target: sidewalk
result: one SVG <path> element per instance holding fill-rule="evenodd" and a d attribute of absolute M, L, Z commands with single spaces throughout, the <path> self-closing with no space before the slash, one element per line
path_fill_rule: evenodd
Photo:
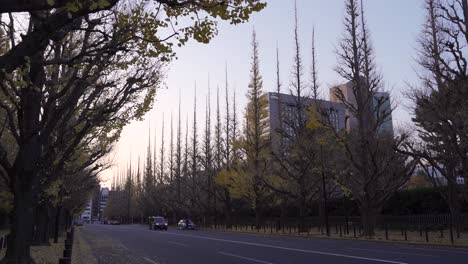
<path fill-rule="evenodd" d="M 80 227 L 75 227 L 74 239 L 74 243 L 72 251 L 72 263 L 77 264 L 96 264 L 98 263 L 96 259 L 94 258 L 90 244 L 86 241 L 82 235 L 82 232 Z"/>
<path fill-rule="evenodd" d="M 134 264 L 147 263 L 143 258 L 139 256 L 138 252 L 133 252 L 130 250 L 120 242 L 101 232 L 94 232 L 94 230 L 87 229 L 87 226 L 75 228 L 75 239 L 73 248 L 72 259 L 72 264 Z"/>

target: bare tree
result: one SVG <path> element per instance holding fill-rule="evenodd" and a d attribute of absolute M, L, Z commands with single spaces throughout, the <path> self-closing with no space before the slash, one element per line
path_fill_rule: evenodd
<path fill-rule="evenodd" d="M 343 143 L 345 151 L 346 167 L 340 180 L 351 192 L 359 206 L 365 237 L 374 235 L 376 216 L 380 211 L 384 203 L 407 179 L 414 169 L 415 161 L 409 161 L 407 155 L 395 152 L 406 140 L 406 136 L 394 138 L 393 131 L 386 130 L 384 126 L 389 119 L 392 109 L 387 95 L 381 96 L 377 94 L 382 88 L 382 78 L 375 64 L 375 54 L 369 38 L 369 31 L 366 24 L 362 3 L 360 10 L 358 0 L 346 0 L 344 26 L 345 30 L 336 52 L 338 57 L 337 73 L 346 80 L 350 81 L 348 85 L 352 91 L 352 96 L 346 96 L 342 89 L 334 89 L 333 93 L 344 106 L 351 119 L 356 119 L 356 127 L 349 127 L 346 133 L 338 136 Z"/>
<path fill-rule="evenodd" d="M 236 95 L 236 91 L 237 90 L 233 89 L 233 93 L 232 112 L 232 126 L 231 124 L 232 131 L 230 141 L 231 141 L 232 149 L 231 159 L 234 164 L 240 158 L 239 147 L 237 143 L 239 139 L 239 123 L 237 115 L 237 108 Z"/>
<path fill-rule="evenodd" d="M 161 134 L 161 138 L 160 157 L 160 162 L 159 175 L 159 179 L 158 183 L 161 185 L 166 181 L 165 174 L 165 153 L 164 130 L 164 124 L 165 126 L 164 117 L 164 112 L 162 117 Z"/>
<path fill-rule="evenodd" d="M 183 167 L 182 160 L 182 150 L 181 119 L 181 95 L 179 90 L 179 98 L 178 119 L 177 136 L 176 143 L 175 164 L 175 171 L 176 191 L 176 195 L 177 203 L 181 203 L 181 181 L 182 165 Z"/>
<path fill-rule="evenodd" d="M 219 85 L 217 88 L 216 106 L 217 104 L 216 113 L 215 136 L 215 158 L 216 170 L 219 170 L 218 171 L 222 169 L 223 159 L 222 160 L 223 147 L 222 140 L 223 142 L 222 133 L 222 128 L 221 117 L 219 99 Z"/>
<path fill-rule="evenodd" d="M 187 178 L 188 177 L 190 172 L 189 171 L 189 140 L 188 136 L 189 132 L 189 127 L 188 122 L 189 124 L 188 113 L 186 116 L 186 123 L 185 134 L 185 138 L 184 157 L 184 166 L 183 173 L 185 178 Z"/>
<path fill-rule="evenodd" d="M 462 2 L 463 17 L 464 19 L 465 25 L 465 38 L 468 43 L 468 32 L 466 30 L 468 27 L 468 0 L 461 0 Z"/>
<path fill-rule="evenodd" d="M 422 69 L 421 80 L 421 86 L 413 90 L 413 99 L 415 103 L 415 122 L 418 134 L 422 142 L 408 147 L 410 153 L 421 160 L 420 165 L 426 172 L 428 176 L 432 176 L 432 182 L 436 185 L 447 184 L 447 191 L 441 193 L 447 202 L 451 213 L 456 218 L 460 213 L 460 201 L 464 198 L 468 201 L 468 188 L 463 185 L 457 183 L 457 178 L 468 179 L 468 147 L 467 110 L 466 104 L 468 101 L 466 44 L 467 46 L 466 5 L 466 0 L 426 0 L 425 4 L 426 18 L 419 41 L 419 55 L 418 62 Z M 440 182 L 441 176 L 446 182 Z"/>
<path fill-rule="evenodd" d="M 248 204 L 250 204 L 255 213 L 256 223 L 257 228 L 260 228 L 260 224 L 262 213 L 266 206 L 266 201 L 269 190 L 264 183 L 269 172 L 268 168 L 269 154 L 269 137 L 267 131 L 268 127 L 267 120 L 268 113 L 267 108 L 268 103 L 263 91 L 263 82 L 260 70 L 260 63 L 258 45 L 255 29 L 252 34 L 252 40 L 251 42 L 252 48 L 250 78 L 249 89 L 247 94 L 248 102 L 245 113 L 245 122 L 244 136 L 239 142 L 241 151 L 245 159 L 237 164 L 239 165 L 233 169 L 236 171 L 231 180 L 232 182 L 231 193 L 247 200 Z"/>
<path fill-rule="evenodd" d="M 155 186 L 158 184 L 158 175 L 159 175 L 158 171 L 157 156 L 157 135 L 156 128 L 154 129 L 153 146 L 153 177 L 152 181 Z"/>
<path fill-rule="evenodd" d="M 216 176 L 222 169 L 223 163 L 222 155 L 223 157 L 223 147 L 222 140 L 223 142 L 222 133 L 222 128 L 220 108 L 219 99 L 219 86 L 217 86 L 216 101 L 216 118 L 215 129 L 214 134 L 215 138 L 214 142 L 215 146 L 214 160 L 215 166 L 215 172 Z M 219 187 L 217 184 L 214 189 L 214 193 L 215 213 L 214 220 L 216 225 L 217 219 L 216 201 L 218 200 L 218 194 L 219 196 L 223 195 L 219 192 L 218 191 Z"/>
<path fill-rule="evenodd" d="M 169 183 L 172 184 L 174 183 L 174 152 L 173 133 L 173 116 L 171 111 L 170 125 L 171 123 L 170 129 L 170 133 L 169 152 L 169 158 L 168 162 L 169 168 Z"/>
<path fill-rule="evenodd" d="M 190 205 L 193 211 L 200 201 L 199 193 L 200 189 L 198 175 L 199 177 L 198 165 L 199 167 L 199 151 L 198 153 L 199 148 L 198 144 L 197 119 L 197 103 L 196 99 L 197 88 L 195 83 L 194 92 L 194 107 L 193 116 L 192 133 L 190 155 L 191 156 L 190 161 L 191 168 L 190 171 L 191 182 L 190 197 Z"/>
<path fill-rule="evenodd" d="M 317 178 L 314 172 L 314 164 L 315 154 L 311 150 L 313 143 L 312 139 L 306 127 L 307 113 L 307 105 L 311 103 L 306 97 L 306 87 L 303 77 L 303 64 L 301 54 L 299 38 L 297 6 L 295 2 L 294 11 L 294 19 L 295 23 L 294 32 L 294 54 L 292 72 L 292 79 L 290 85 L 290 93 L 294 99 L 292 103 L 281 102 L 281 95 L 278 96 L 279 103 L 282 111 L 281 115 L 280 128 L 277 132 L 280 138 L 280 142 L 274 143 L 282 146 L 278 152 L 278 146 L 273 146 L 272 158 L 275 162 L 275 176 L 266 181 L 267 186 L 281 196 L 293 199 L 297 204 L 303 228 L 305 227 L 304 223 L 307 213 L 307 204 L 316 193 Z M 285 117 L 287 111 L 290 117 L 286 118 Z"/>
<path fill-rule="evenodd" d="M 312 33 L 312 54 L 311 73 L 311 87 L 312 97 L 315 101 L 319 99 L 319 89 L 320 85 L 318 81 L 317 61 L 316 56 L 315 37 L 315 28 L 314 26 Z"/>
<path fill-rule="evenodd" d="M 214 179 L 213 170 L 214 172 L 213 155 L 212 139 L 211 116 L 211 99 L 210 82 L 208 78 L 208 93 L 206 98 L 205 121 L 205 129 L 203 139 L 203 147 L 202 145 L 203 158 L 201 159 L 206 180 L 207 203 L 207 207 L 205 212 L 205 216 L 209 217 L 215 215 L 216 211 L 214 199 L 216 199 L 214 192 L 215 192 Z"/>
<path fill-rule="evenodd" d="M 223 150 L 224 148 L 224 154 L 226 169 L 230 169 L 231 155 L 232 147 L 231 142 L 231 138 L 230 134 L 232 133 L 231 128 L 231 119 L 229 103 L 229 99 L 228 80 L 228 75 L 227 64 L 226 62 L 225 71 L 225 111 L 226 109 L 225 116 L 225 129 L 224 127 L 225 138 L 224 142 L 225 144 Z"/>
<path fill-rule="evenodd" d="M 282 135 L 281 134 L 281 130 L 282 132 L 284 128 L 283 125 L 283 107 L 281 97 L 281 88 L 282 86 L 280 78 L 280 66 L 279 53 L 279 49 L 277 45 L 276 54 L 276 89 L 277 97 L 278 119 L 278 131 L 274 131 L 274 135 L 272 136 L 277 137 L 272 141 L 279 142 L 279 144 L 275 144 L 280 147 L 275 151 L 280 154 L 283 148 L 284 144 L 284 140 Z"/>

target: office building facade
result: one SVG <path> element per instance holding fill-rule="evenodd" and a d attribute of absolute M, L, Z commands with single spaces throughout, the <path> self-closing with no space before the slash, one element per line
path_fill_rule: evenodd
<path fill-rule="evenodd" d="M 391 105 L 390 94 L 387 92 L 375 92 L 370 103 L 370 110 L 374 117 L 382 121 L 378 128 L 380 132 L 384 132 L 393 135 L 392 107 Z M 343 99 L 349 104 L 355 107 L 357 106 L 356 98 L 352 83 L 351 81 L 347 83 L 343 84 L 330 88 L 330 100 L 331 102 L 343 104 Z M 358 125 L 358 121 L 354 114 L 346 108 L 345 115 L 346 123 L 346 129 L 349 131 L 357 129 Z M 338 94 L 342 95 L 342 99 Z"/>

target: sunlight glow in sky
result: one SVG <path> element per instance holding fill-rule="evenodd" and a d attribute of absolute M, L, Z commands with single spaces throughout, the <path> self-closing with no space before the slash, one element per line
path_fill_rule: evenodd
<path fill-rule="evenodd" d="M 171 112 L 174 117 L 174 134 L 177 128 L 179 90 L 181 97 L 182 134 L 185 135 L 185 125 L 188 117 L 190 131 L 192 126 L 194 91 L 195 81 L 197 85 L 197 120 L 200 140 L 204 129 L 205 107 L 208 90 L 208 75 L 210 79 L 211 91 L 212 124 L 214 124 L 214 115 L 216 108 L 216 86 L 220 87 L 221 110 L 224 115 L 224 69 L 227 62 L 229 89 L 229 97 L 236 90 L 238 114 L 243 115 L 246 102 L 245 97 L 249 80 L 252 29 L 255 28 L 260 46 L 261 72 L 264 82 L 264 92 L 274 91 L 276 80 L 276 46 L 278 45 L 280 56 L 281 78 L 284 93 L 289 91 L 293 58 L 294 0 L 267 0 L 268 6 L 261 12 L 253 15 L 250 22 L 237 26 L 219 22 L 219 34 L 210 44 L 201 44 L 193 41 L 176 51 L 178 60 L 173 62 L 169 68 L 166 83 L 167 89 L 161 89 L 157 95 L 153 110 L 147 113 L 144 121 L 135 121 L 125 127 L 121 138 L 109 159 L 113 160 L 114 166 L 101 174 L 102 184 L 110 187 L 113 173 L 124 168 L 129 161 L 131 152 L 133 166 L 137 166 L 138 157 L 144 163 L 148 141 L 148 128 L 151 127 L 151 143 L 154 147 L 154 133 L 156 132 L 158 155 L 161 142 L 161 125 L 163 113 L 165 117 L 165 132 L 166 154 L 168 150 Z M 418 80 L 416 75 L 417 39 L 424 19 L 423 0 L 364 0 L 366 15 L 376 53 L 376 62 L 383 74 L 387 90 L 391 92 L 392 100 L 398 105 L 393 115 L 394 127 L 398 128 L 410 122 L 409 102 L 403 93 L 408 90 L 410 84 L 417 84 Z M 312 30 L 315 25 L 319 78 L 323 97 L 328 99 L 328 88 L 332 85 L 345 82 L 334 71 L 337 62 L 334 51 L 343 30 L 344 0 L 297 0 L 301 49 L 304 65 L 304 80 L 309 81 L 310 77 Z"/>

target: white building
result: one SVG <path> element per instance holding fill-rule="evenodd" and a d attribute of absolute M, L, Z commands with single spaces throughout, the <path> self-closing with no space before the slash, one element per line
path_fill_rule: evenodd
<path fill-rule="evenodd" d="M 92 199 L 90 199 L 88 203 L 80 217 L 82 220 L 87 221 L 91 221 L 92 209 Z"/>

